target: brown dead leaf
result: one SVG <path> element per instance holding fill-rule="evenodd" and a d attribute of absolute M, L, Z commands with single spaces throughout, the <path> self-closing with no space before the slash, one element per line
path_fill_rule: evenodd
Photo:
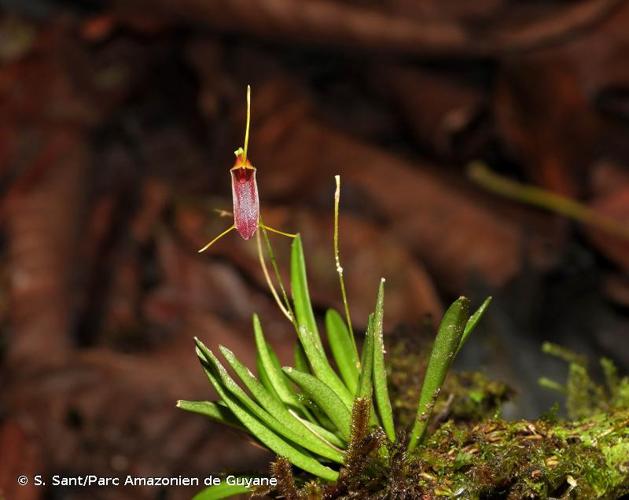
<path fill-rule="evenodd" d="M 629 276 L 617 274 L 608 274 L 604 280 L 604 289 L 607 296 L 609 298 L 614 302 L 622 307 L 629 308 Z"/>
<path fill-rule="evenodd" d="M 479 57 L 529 49 L 555 43 L 579 31 L 583 31 L 614 14 L 623 0 L 589 0 L 551 9 L 543 8 L 524 16 L 518 3 L 508 3 L 514 12 L 509 22 L 503 22 L 507 17 L 492 0 L 484 0 L 480 6 L 462 2 L 455 4 L 439 5 L 436 16 L 426 4 L 419 7 L 403 2 L 395 2 L 391 5 L 365 6 L 327 0 L 311 0 L 306 4 L 296 0 L 267 0 L 244 4 L 237 0 L 225 0 L 210 2 L 195 0 L 163 0 L 149 2 L 145 0 L 117 1 L 116 5 L 123 12 L 152 11 L 165 16 L 206 25 L 230 33 L 244 33 L 264 38 L 284 41 L 354 47 L 362 49 L 434 56 Z M 490 23 L 485 6 L 494 14 Z"/>
<path fill-rule="evenodd" d="M 0 425 L 0 464 L 0 498 L 16 500 L 36 500 L 42 497 L 42 488 L 33 484 L 34 476 L 43 472 L 39 446 L 24 430 L 15 420 L 5 420 Z M 17 481 L 20 476 L 26 476 L 27 484 L 23 485 Z"/>
<path fill-rule="evenodd" d="M 86 163 L 86 153 L 77 135 L 67 131 L 57 131 L 46 137 L 40 155 L 46 166 L 37 179 L 27 190 L 13 195 L 6 202 L 7 231 L 9 239 L 10 290 L 12 333 L 10 356 L 16 359 L 28 356 L 35 356 L 43 350 L 50 357 L 65 353 L 71 343 L 68 335 L 70 316 L 73 304 L 73 286 L 75 250 L 77 246 L 81 196 L 81 183 Z"/>
<path fill-rule="evenodd" d="M 579 197 L 585 190 L 586 171 L 595 160 L 614 149 L 626 152 L 626 130 L 616 122 L 604 118 L 597 108 L 597 97 L 610 88 L 629 88 L 629 72 L 623 61 L 629 46 L 629 35 L 626 28 L 629 17 L 629 4 L 622 2 L 612 15 L 598 23 L 591 30 L 568 39 L 563 43 L 522 54 L 504 57 L 498 74 L 494 106 L 501 138 L 520 160 L 535 182 L 554 191 L 573 197 Z"/>
<path fill-rule="evenodd" d="M 607 257 L 613 261 L 623 269 L 625 273 L 629 273 L 629 241 L 617 237 L 596 229 L 592 227 L 588 227 L 586 233 L 594 245 Z M 590 204 L 591 208 L 612 219 L 625 224 L 629 226 L 629 186 L 625 185 L 623 189 L 619 189 L 606 196 L 593 200 Z"/>
<path fill-rule="evenodd" d="M 618 190 L 621 190 L 629 186 L 629 169 L 618 163 L 607 161 L 601 161 L 592 166 L 591 177 L 591 191 L 595 199 L 596 198 L 604 197 Z"/>
<path fill-rule="evenodd" d="M 417 69 L 410 66 L 385 66 L 378 71 L 376 87 L 383 89 L 387 99 L 392 99 L 396 107 L 409 125 L 419 144 L 428 148 L 430 152 L 444 159 L 464 158 L 470 155 L 469 144 L 461 144 L 461 136 L 477 117 L 486 103 L 482 90 L 463 80 L 458 74 L 456 79 L 437 72 Z"/>
<path fill-rule="evenodd" d="M 551 57 L 546 59 L 540 55 L 533 55 L 520 59 L 515 59 L 504 64 L 500 73 L 494 104 L 500 137 L 526 168 L 534 182 L 563 195 L 574 197 L 583 190 L 580 184 L 584 171 L 593 159 L 597 138 L 600 131 L 600 123 L 581 87 L 581 80 L 572 64 L 564 58 Z"/>

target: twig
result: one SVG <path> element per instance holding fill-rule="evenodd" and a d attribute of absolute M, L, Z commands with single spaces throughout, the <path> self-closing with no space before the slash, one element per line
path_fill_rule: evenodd
<path fill-rule="evenodd" d="M 499 175 L 491 171 L 486 165 L 476 161 L 468 167 L 468 174 L 471 179 L 488 190 L 510 199 L 542 208 L 604 231 L 618 237 L 629 240 L 629 228 L 626 224 L 607 217 L 575 200 L 556 194 L 535 186 L 517 182 Z"/>

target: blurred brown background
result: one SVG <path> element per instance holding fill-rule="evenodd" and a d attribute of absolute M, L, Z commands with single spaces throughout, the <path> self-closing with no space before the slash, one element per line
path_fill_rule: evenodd
<path fill-rule="evenodd" d="M 6 499 L 189 498 L 192 489 L 86 489 L 18 487 L 18 474 L 178 475 L 201 476 L 226 471 L 264 470 L 269 457 L 234 434 L 175 408 L 175 400 L 213 398 L 193 353 L 193 334 L 211 346 L 225 343 L 252 365 L 251 314 L 258 311 L 271 340 L 288 362 L 294 336 L 272 301 L 257 265 L 254 242 L 243 242 L 233 233 L 201 256 L 195 250 L 230 223 L 212 211 L 231 206 L 228 170 L 242 141 L 246 84 L 253 87 L 253 125 L 249 155 L 258 171 L 263 216 L 270 225 L 303 234 L 316 309 L 340 305 L 332 253 L 333 174 L 342 175 L 341 247 L 355 326 L 363 328 L 380 276 L 387 276 L 387 330 L 433 322 L 452 299 L 464 293 L 478 304 L 487 293 L 496 296 L 490 312 L 459 360 L 459 369 L 480 369 L 515 386 L 519 397 L 505 410 L 508 417 L 536 417 L 558 397 L 536 388 L 538 376 L 564 377 L 564 366 L 538 353 L 543 340 L 552 340 L 592 357 L 609 356 L 625 370 L 629 364 L 629 241 L 489 193 L 468 179 L 465 166 L 472 160 L 485 160 L 495 172 L 568 196 L 614 220 L 629 225 L 629 2 L 616 0 L 549 1 L 519 0 L 443 1 L 295 0 L 136 0 L 104 1 L 3 0 L 0 35 L 0 484 Z M 286 264 L 289 241 L 274 239 L 281 264 Z"/>

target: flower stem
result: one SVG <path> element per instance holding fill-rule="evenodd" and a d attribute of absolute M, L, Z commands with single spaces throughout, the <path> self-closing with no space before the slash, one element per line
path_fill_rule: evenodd
<path fill-rule="evenodd" d="M 336 188 L 334 198 L 334 232 L 333 239 L 336 270 L 339 276 L 339 280 L 343 304 L 348 328 L 356 356 L 358 360 L 358 352 L 354 336 L 349 306 L 347 298 L 346 289 L 344 279 L 343 269 L 340 262 L 339 239 L 339 216 L 340 194 L 340 175 L 335 175 Z"/>
<path fill-rule="evenodd" d="M 295 324 L 294 316 L 291 305 L 285 290 L 270 241 L 265 227 L 261 224 L 259 230 L 256 235 L 256 239 L 259 261 L 267 284 L 280 310 L 293 325 Z M 275 276 L 280 287 L 281 299 L 270 276 L 263 251 L 260 233 L 262 232 L 264 236 L 268 254 L 271 261 Z"/>

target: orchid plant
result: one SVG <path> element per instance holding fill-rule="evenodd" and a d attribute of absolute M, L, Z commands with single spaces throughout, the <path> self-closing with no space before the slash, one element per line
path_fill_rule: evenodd
<path fill-rule="evenodd" d="M 280 232 L 256 222 L 258 253 L 263 272 L 275 300 L 294 328 L 297 339 L 294 349 L 294 366 L 283 366 L 264 333 L 260 317 L 253 315 L 253 328 L 257 357 L 257 374 L 253 373 L 229 348 L 219 345 L 220 356 L 195 337 L 196 352 L 203 370 L 218 396 L 216 401 L 178 401 L 177 406 L 185 410 L 203 415 L 216 422 L 238 429 L 297 468 L 326 482 L 336 481 L 348 459 L 359 413 L 370 430 L 381 429 L 389 442 L 395 443 L 400 433 L 395 424 L 388 388 L 384 338 L 384 313 L 385 279 L 380 280 L 373 311 L 369 316 L 360 354 L 355 339 L 340 260 L 338 231 L 339 225 L 340 177 L 336 176 L 333 241 L 335 261 L 344 309 L 344 316 L 332 308 L 327 311 L 323 322 L 330 355 L 326 351 L 309 292 L 306 261 L 300 235 L 292 235 L 290 266 L 290 298 L 282 282 L 267 231 Z M 408 452 L 413 452 L 424 440 L 435 401 L 453 360 L 480 320 L 491 300 L 487 299 L 476 312 L 470 315 L 470 300 L 461 296 L 448 308 L 441 321 L 428 363 L 420 394 L 415 421 L 406 444 Z M 221 485 L 206 489 L 198 495 L 199 499 L 225 498 L 230 495 L 250 491 L 246 485 Z M 247 172 L 246 147 L 237 151 L 236 173 Z M 276 285 L 268 271 L 266 260 L 272 263 Z M 236 224 L 229 229 L 237 228 L 241 214 L 234 213 Z M 234 211 L 244 204 L 234 198 Z M 235 198 L 243 190 L 233 189 Z M 266 256 L 261 240 L 265 240 Z"/>

